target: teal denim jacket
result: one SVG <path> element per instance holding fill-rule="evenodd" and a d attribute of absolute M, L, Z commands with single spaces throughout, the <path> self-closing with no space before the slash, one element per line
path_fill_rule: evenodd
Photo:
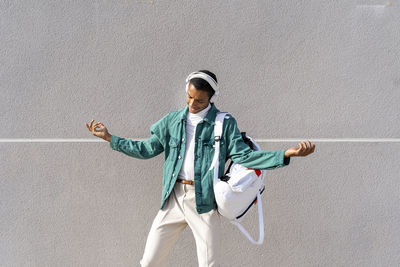
<path fill-rule="evenodd" d="M 188 107 L 186 107 L 168 114 L 150 127 L 150 136 L 147 140 L 139 141 L 112 136 L 110 143 L 112 149 L 123 153 L 129 156 L 141 159 L 146 159 L 151 158 L 165 151 L 165 160 L 163 169 L 161 209 L 165 202 L 173 190 L 177 177 L 182 165 L 185 152 L 186 140 L 186 119 Z M 214 154 L 214 127 L 216 115 L 219 111 L 212 102 L 211 107 L 205 118 L 197 125 L 195 133 L 194 166 L 194 178 L 196 205 L 197 211 L 199 214 L 207 212 L 217 207 L 215 200 L 213 189 L 213 170 L 209 170 Z M 219 170 L 219 176 L 224 175 L 225 162 L 230 158 L 236 163 L 238 163 L 248 168 L 259 169 L 275 169 L 289 164 L 291 158 L 284 158 L 284 154 L 285 150 L 273 151 L 253 151 L 243 141 L 235 119 L 231 116 L 224 120 L 223 129 L 223 134 L 220 141 Z"/>

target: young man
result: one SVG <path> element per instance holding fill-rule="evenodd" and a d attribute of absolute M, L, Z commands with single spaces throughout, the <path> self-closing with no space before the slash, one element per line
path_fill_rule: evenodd
<path fill-rule="evenodd" d="M 216 75 L 206 70 L 190 73 L 186 80 L 186 107 L 168 114 L 151 126 L 151 136 L 145 141 L 136 141 L 119 137 L 110 134 L 105 126 L 100 122 L 93 124 L 94 120 L 85 125 L 93 135 L 109 141 L 112 149 L 136 158 L 148 159 L 165 151 L 165 161 L 163 171 L 163 183 L 161 207 L 153 222 L 147 241 L 143 257 L 140 262 L 142 266 L 165 266 L 171 249 L 187 225 L 191 228 L 195 239 L 199 266 L 218 266 L 220 224 L 213 189 L 213 171 L 209 171 L 214 153 L 214 127 L 216 115 L 219 111 L 211 101 L 212 96 L 219 94 Z M 248 168 L 259 169 L 275 169 L 289 164 L 291 156 L 305 156 L 314 152 L 315 146 L 308 141 L 299 143 L 299 147 L 292 147 L 287 150 L 271 151 L 253 151 L 243 141 L 234 118 L 230 116 L 224 120 L 223 129 L 223 134 L 220 141 L 220 161 L 219 175 L 223 176 L 226 159 L 230 159 Z"/>

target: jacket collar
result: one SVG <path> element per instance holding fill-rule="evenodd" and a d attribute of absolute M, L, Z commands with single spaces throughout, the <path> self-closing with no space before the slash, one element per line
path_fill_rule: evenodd
<path fill-rule="evenodd" d="M 216 114 L 220 111 L 216 108 L 214 103 L 210 103 L 211 105 L 211 107 L 207 114 L 204 118 L 203 120 L 208 123 L 212 125 L 216 124 L 215 123 Z M 182 109 L 180 116 L 180 117 L 181 122 L 182 120 L 186 121 L 186 119 L 188 111 L 188 106 L 186 106 L 186 107 Z"/>
<path fill-rule="evenodd" d="M 215 106 L 214 103 L 211 103 L 211 107 L 206 116 L 203 120 L 212 125 L 216 124 L 215 123 L 216 116 L 219 111 Z"/>
<path fill-rule="evenodd" d="M 185 106 L 187 107 L 181 109 L 180 116 L 180 121 L 186 121 L 186 119 L 188 111 L 188 106 Z"/>

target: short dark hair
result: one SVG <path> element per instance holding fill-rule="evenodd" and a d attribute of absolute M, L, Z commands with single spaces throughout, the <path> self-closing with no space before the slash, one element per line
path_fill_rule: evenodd
<path fill-rule="evenodd" d="M 190 80 L 190 81 L 197 90 L 206 91 L 209 95 L 209 100 L 215 93 L 215 92 L 211 85 L 205 80 L 201 78 L 194 78 Z M 217 79 L 215 74 L 208 70 L 200 70 L 197 72 L 202 72 L 207 74 L 210 76 L 217 82 Z"/>

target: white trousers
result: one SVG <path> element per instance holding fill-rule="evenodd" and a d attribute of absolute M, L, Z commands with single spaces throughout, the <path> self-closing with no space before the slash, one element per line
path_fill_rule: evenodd
<path fill-rule="evenodd" d="M 148 236 L 143 257 L 140 262 L 142 267 L 147 266 L 161 267 L 166 265 L 170 251 L 187 225 L 192 229 L 196 244 L 198 263 L 200 267 L 219 266 L 218 261 L 220 242 L 220 216 L 215 209 L 207 213 L 202 214 L 198 214 L 196 210 L 194 185 L 183 184 L 177 182 L 173 191 L 162 209 L 158 213 L 155 218 Z M 191 253 L 186 251 L 184 253 Z"/>

